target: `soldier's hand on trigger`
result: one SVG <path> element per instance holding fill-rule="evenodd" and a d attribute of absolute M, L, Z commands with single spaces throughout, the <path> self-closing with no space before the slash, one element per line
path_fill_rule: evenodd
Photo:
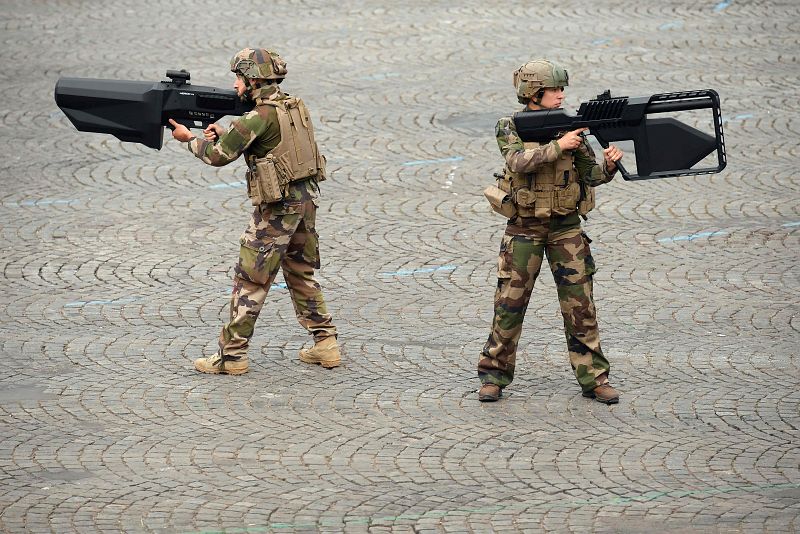
<path fill-rule="evenodd" d="M 205 139 L 209 141 L 217 141 L 225 132 L 225 128 L 215 123 L 212 123 L 205 129 L 203 131 Z"/>
<path fill-rule="evenodd" d="M 588 128 L 581 128 L 568 132 L 557 141 L 559 145 L 562 150 L 573 150 L 579 147 L 583 140 L 582 136 L 580 134 Z"/>
<path fill-rule="evenodd" d="M 178 123 L 172 119 L 169 119 L 169 123 L 173 126 L 172 134 L 173 138 L 181 142 L 185 142 L 190 140 L 195 137 L 190 131 L 187 127 Z"/>

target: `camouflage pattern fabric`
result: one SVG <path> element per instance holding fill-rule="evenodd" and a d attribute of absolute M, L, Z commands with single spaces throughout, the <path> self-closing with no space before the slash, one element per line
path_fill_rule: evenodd
<path fill-rule="evenodd" d="M 230 307 L 230 321 L 223 327 L 219 341 L 220 353 L 225 360 L 238 360 L 246 357 L 249 341 L 253 334 L 256 321 L 280 267 L 293 302 L 298 322 L 313 335 L 316 342 L 337 334 L 336 329 L 327 310 L 320 286 L 314 278 L 314 270 L 320 266 L 318 236 L 314 226 L 318 200 L 318 188 L 313 179 L 290 183 L 285 201 L 261 205 L 255 208 L 249 226 L 242 235 L 239 261 L 235 268 L 234 281 Z"/>
<path fill-rule="evenodd" d="M 219 341 L 220 353 L 224 360 L 238 360 L 246 357 L 248 345 L 254 331 L 256 321 L 279 269 L 283 271 L 299 323 L 311 333 L 317 341 L 336 334 L 336 329 L 327 310 L 319 284 L 314 280 L 314 270 L 320 266 L 318 240 L 315 224 L 319 195 L 318 183 L 311 178 L 287 184 L 283 200 L 255 207 L 248 227 L 241 236 L 239 261 L 235 267 L 234 284 L 231 299 L 229 322 L 223 327 Z M 205 163 L 215 166 L 226 165 L 243 155 L 247 158 L 263 157 L 280 143 L 281 135 L 275 106 L 258 106 L 243 116 L 233 120 L 228 130 L 215 142 L 197 138 L 188 142 L 188 149 Z M 269 84 L 251 91 L 252 99 L 278 100 L 286 98 L 277 84 Z"/>
<path fill-rule="evenodd" d="M 496 137 L 499 148 L 509 170 L 515 173 L 527 173 L 532 172 L 542 164 L 553 162 L 563 153 L 555 140 L 549 143 L 530 149 L 525 149 L 523 142 L 518 136 L 512 117 L 503 117 L 498 122 L 495 129 Z"/>
<path fill-rule="evenodd" d="M 199 138 L 195 138 L 187 143 L 189 150 L 205 163 L 214 166 L 224 166 L 235 160 L 244 153 L 261 158 L 280 143 L 280 130 L 276 111 L 274 106 L 256 106 L 253 110 L 233 120 L 227 131 L 215 142 Z M 277 84 L 269 84 L 251 91 L 252 99 L 261 98 L 268 100 L 278 100 L 285 99 L 286 95 L 281 92 Z"/>
<path fill-rule="evenodd" d="M 248 79 L 281 79 L 285 77 L 287 73 L 286 63 L 276 51 L 258 48 L 246 48 L 241 50 L 234 55 L 230 62 L 230 67 L 231 71 Z"/>
<path fill-rule="evenodd" d="M 548 219 L 533 219 L 509 225 L 502 241 L 498 263 L 498 283 L 495 295 L 494 318 L 491 332 L 481 354 L 478 366 L 478 374 L 482 383 L 490 382 L 505 387 L 513 381 L 517 348 L 527 307 L 545 254 L 555 281 L 564 324 L 570 363 L 583 390 L 590 391 L 596 386 L 595 378 L 609 371 L 610 366 L 601 349 L 593 295 L 593 277 L 595 266 L 589 247 L 590 239 L 581 231 L 579 215 L 575 213 L 565 216 L 553 216 Z"/>

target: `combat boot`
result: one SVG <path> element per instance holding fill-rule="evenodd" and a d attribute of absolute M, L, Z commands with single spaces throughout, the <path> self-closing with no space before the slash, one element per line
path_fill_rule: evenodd
<path fill-rule="evenodd" d="M 583 392 L 582 395 L 588 398 L 594 398 L 596 401 L 607 404 L 615 404 L 619 402 L 619 392 L 612 387 L 609 382 L 606 373 L 597 378 L 598 385 L 592 390 Z"/>
<path fill-rule="evenodd" d="M 335 336 L 329 336 L 315 343 L 313 347 L 309 349 L 300 349 L 299 354 L 300 360 L 306 363 L 320 364 L 322 367 L 329 368 L 340 366 L 340 353 L 338 344 Z"/>
<path fill-rule="evenodd" d="M 223 374 L 240 375 L 248 372 L 248 363 L 246 359 L 234 360 L 223 360 L 217 352 L 212 356 L 199 358 L 194 361 L 195 369 L 203 373 L 216 374 Z"/>
<path fill-rule="evenodd" d="M 493 402 L 498 400 L 502 395 L 502 391 L 501 387 L 493 383 L 486 382 L 482 385 L 478 392 L 478 397 L 479 401 L 484 402 Z"/>

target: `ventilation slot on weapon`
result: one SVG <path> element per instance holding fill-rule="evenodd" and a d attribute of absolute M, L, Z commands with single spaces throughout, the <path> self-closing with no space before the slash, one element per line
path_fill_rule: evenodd
<path fill-rule="evenodd" d="M 198 106 L 206 109 L 221 110 L 233 110 L 236 106 L 236 100 L 226 95 L 197 95 L 197 99 L 196 101 Z"/>
<path fill-rule="evenodd" d="M 619 98 L 602 101 L 589 101 L 582 116 L 584 120 L 609 121 L 618 120 L 621 116 L 626 103 L 626 99 Z"/>

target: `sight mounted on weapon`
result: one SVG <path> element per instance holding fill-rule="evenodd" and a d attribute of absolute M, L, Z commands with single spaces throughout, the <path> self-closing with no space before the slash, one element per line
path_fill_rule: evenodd
<path fill-rule="evenodd" d="M 186 84 L 190 79 L 190 73 L 184 69 L 179 70 L 167 70 L 166 75 L 171 81 L 171 82 L 178 86 Z M 164 83 L 170 83 L 169 81 Z"/>

